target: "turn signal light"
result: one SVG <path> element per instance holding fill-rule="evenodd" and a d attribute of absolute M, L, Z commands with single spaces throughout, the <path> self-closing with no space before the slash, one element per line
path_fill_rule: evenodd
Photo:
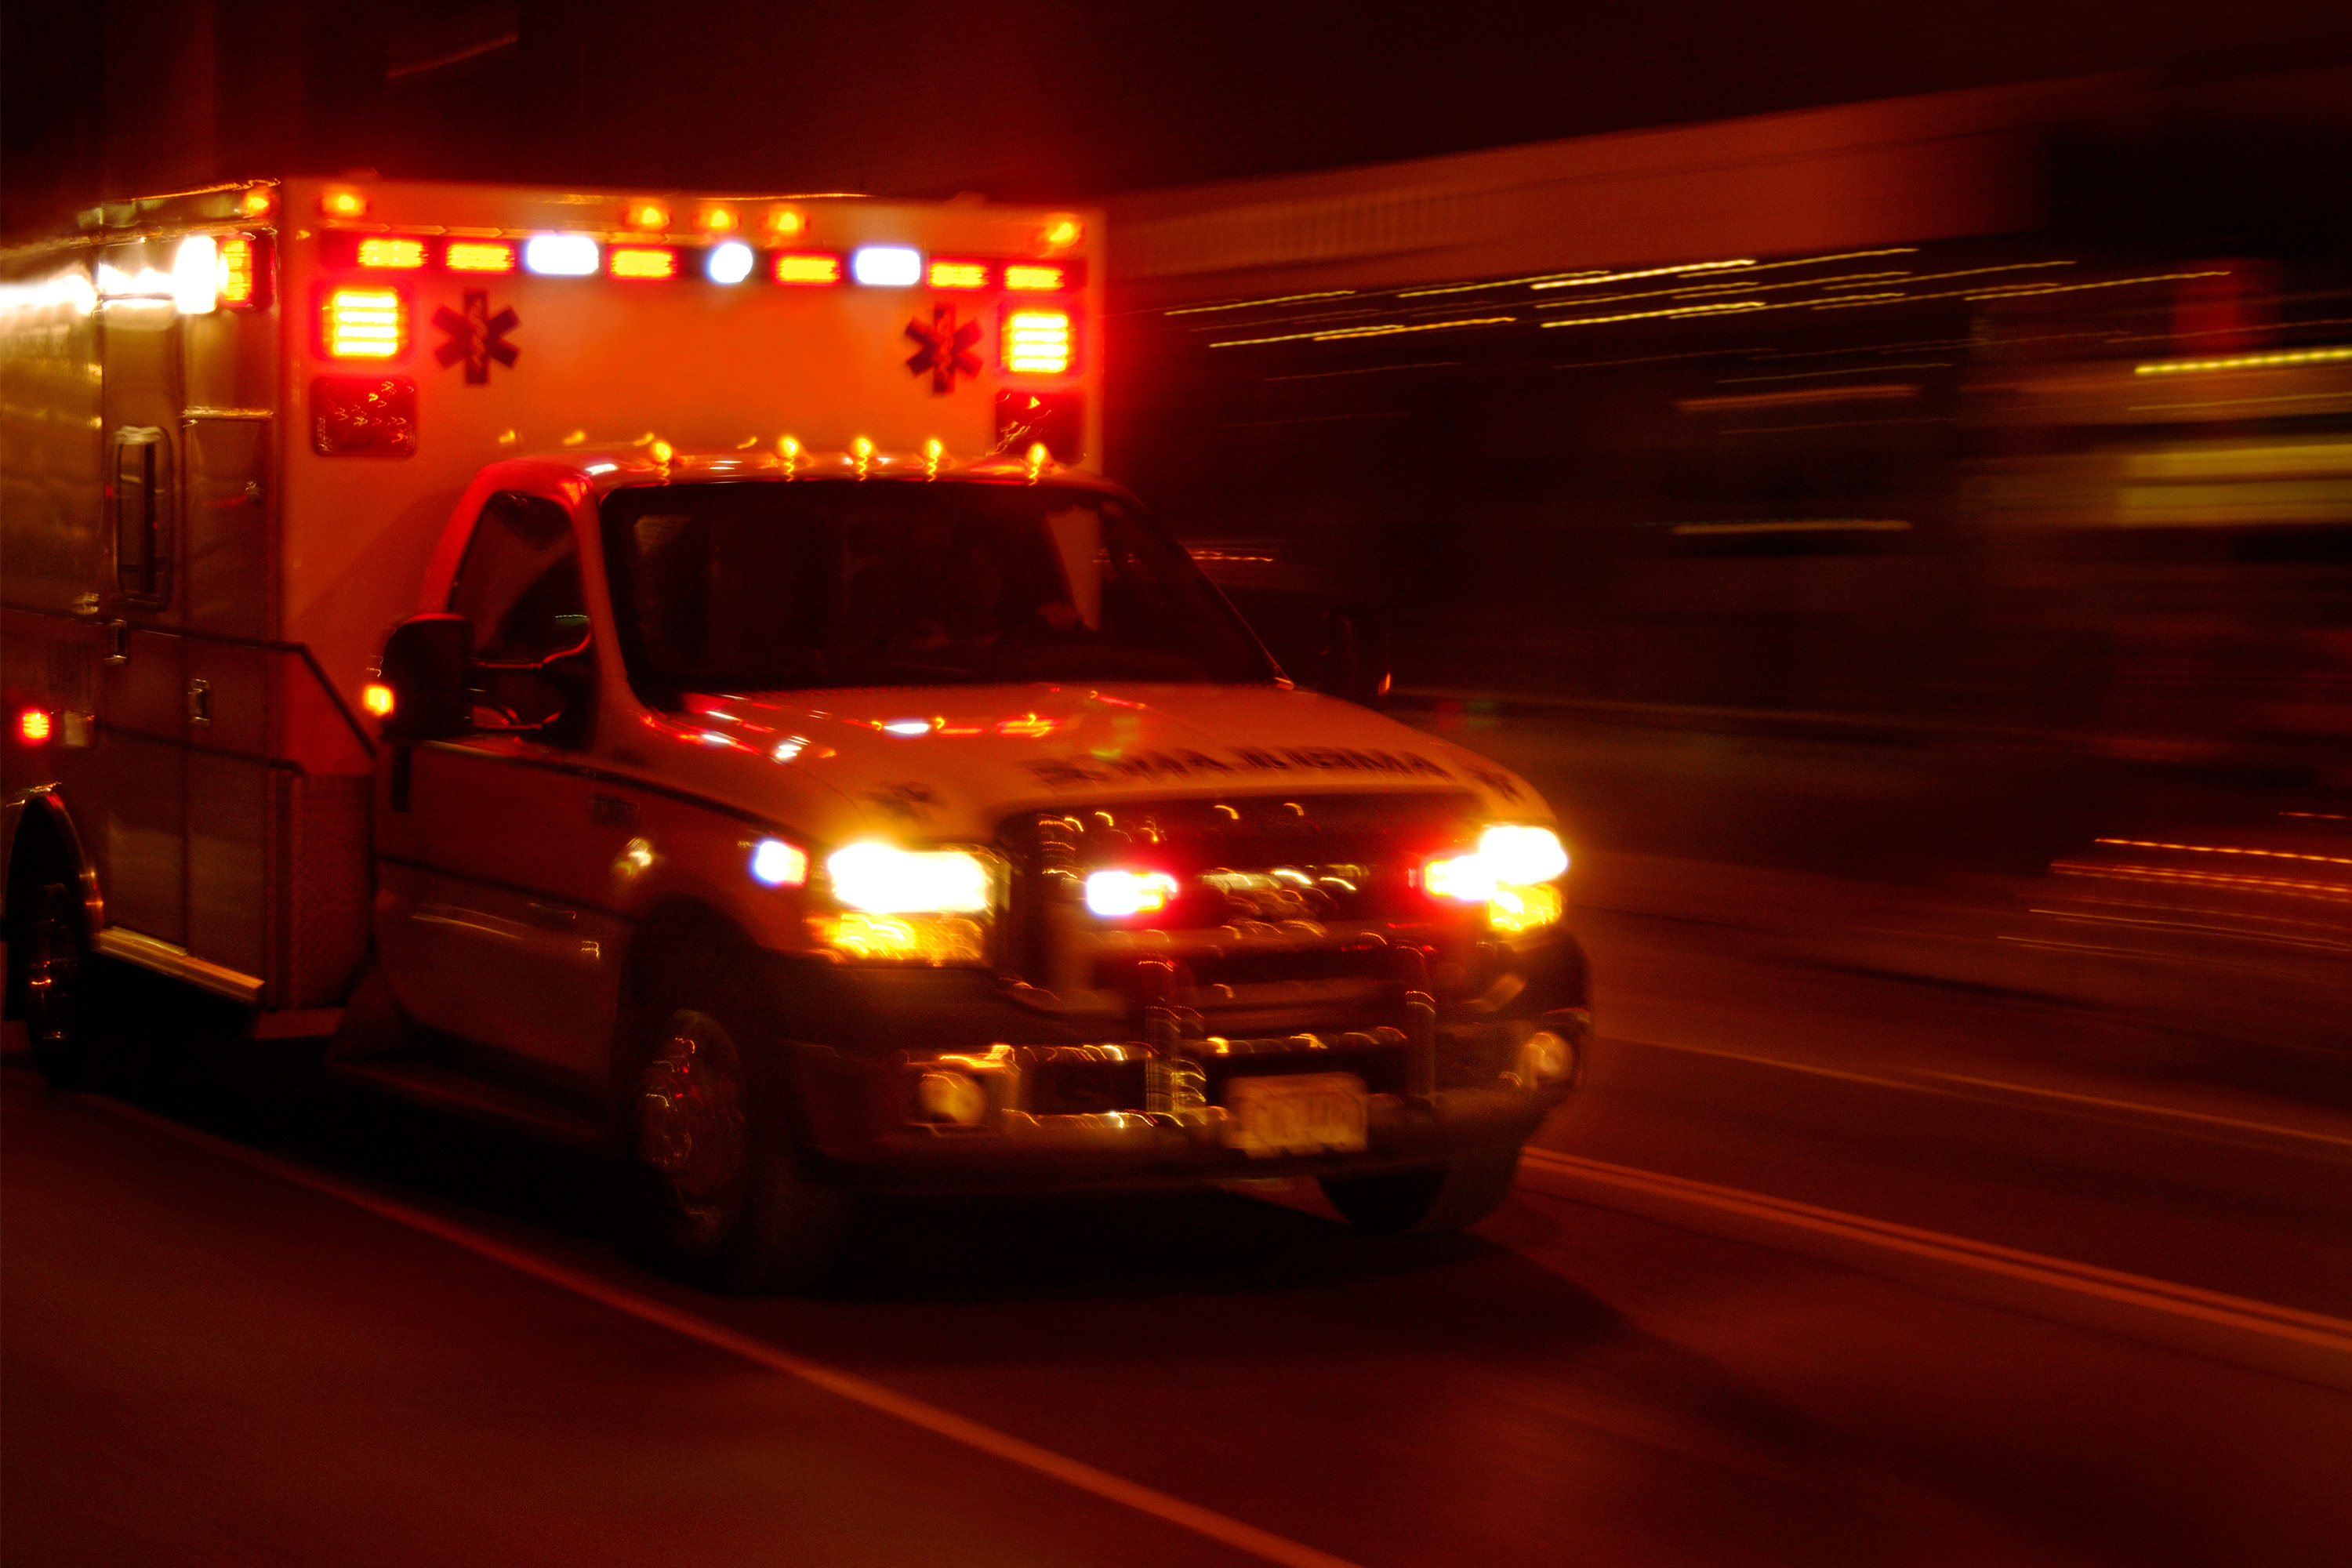
<path fill-rule="evenodd" d="M 1061 375 L 1068 373 L 1073 360 L 1071 320 L 1066 312 L 1022 309 L 1006 315 L 1003 331 L 1003 356 L 1007 370 L 1017 374 Z"/>
<path fill-rule="evenodd" d="M 395 703 L 394 693 L 390 686 L 382 682 L 370 682 L 363 687 L 362 701 L 366 711 L 379 719 L 389 718 L 394 710 Z"/>
<path fill-rule="evenodd" d="M 374 237 L 362 239 L 357 248 L 356 258 L 359 266 L 371 268 L 408 269 L 421 268 L 425 263 L 425 247 L 423 242 L 415 239 Z"/>
<path fill-rule="evenodd" d="M 322 335 L 326 353 L 332 358 L 391 359 L 401 355 L 407 344 L 407 311 L 399 292 L 391 289 L 338 288 L 328 292 L 323 306 Z"/>
<path fill-rule="evenodd" d="M 20 740 L 27 745 L 45 744 L 52 734 L 52 716 L 46 710 L 36 709 L 26 709 L 20 714 L 17 728 Z"/>

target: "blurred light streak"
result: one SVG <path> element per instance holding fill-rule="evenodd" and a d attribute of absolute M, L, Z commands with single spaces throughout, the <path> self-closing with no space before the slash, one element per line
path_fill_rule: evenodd
<path fill-rule="evenodd" d="M 1606 273 L 1532 283 L 1530 289 L 1540 289 L 1581 287 L 1654 277 L 1661 277 L 1737 268 L 1750 268 L 1759 265 L 1752 258 Z"/>
<path fill-rule="evenodd" d="M 2158 375 L 2275 368 L 2352 361 L 2352 347 L 2329 348 L 2277 352 L 2197 361 L 2156 362 L 2134 366 L 2135 375 Z"/>
<path fill-rule="evenodd" d="M 1602 279 L 1606 269 L 1589 269 L 1581 272 L 1543 274 L 1509 279 L 1453 284 L 1397 291 L 1398 299 L 1405 299 L 1450 294 L 1492 289 Z"/>
<path fill-rule="evenodd" d="M 1954 362 L 1927 362 L 1916 363 L 1889 365 L 1870 365 L 1769 375 L 1719 378 L 1717 384 L 1735 384 L 1843 375 L 1885 374 L 1888 372 L 1954 367 Z"/>
<path fill-rule="evenodd" d="M 1727 427 L 1719 433 L 1726 435 L 1760 434 L 1897 426 L 1959 423 L 1956 418 L 1948 416 L 1919 416 L 1921 417 L 1828 422 L 1762 426 Z"/>
<path fill-rule="evenodd" d="M 1297 333 L 1273 337 L 1212 342 L 1209 347 L 1242 346 L 1295 341 L 1328 342 L 1357 338 L 1384 336 L 1458 328 L 1508 323 L 1518 319 L 1510 315 L 1486 318 L 1465 319 L 1422 324 L 1385 323 L 1378 326 L 1340 329 L 1328 331 Z"/>
<path fill-rule="evenodd" d="M 1771 393 L 1699 397 L 1678 399 L 1675 406 L 1687 413 L 1843 402 L 1916 399 L 1920 389 L 1914 384 L 1885 384 L 1822 387 Z"/>
<path fill-rule="evenodd" d="M 1737 313 L 1769 308 L 1766 301 L 1746 300 L 1586 318 L 1551 321 L 1540 323 L 1543 328 L 1560 328 L 1659 318 L 1685 318 L 1702 315 Z"/>
<path fill-rule="evenodd" d="M 2284 896 L 2352 904 L 2352 884 L 2309 881 L 2242 874 L 2198 871 L 2148 865 L 2125 864 L 2089 868 L 2063 863 L 2052 867 L 2053 874 L 2132 881 L 2180 882 L 2231 888 L 2254 889 Z"/>
<path fill-rule="evenodd" d="M 1394 364 L 1317 373 L 1307 373 L 1264 377 L 1266 382 L 1280 382 L 1310 379 L 1318 379 L 1423 368 L 1457 368 L 1463 362 L 1448 361 L 1444 362 L 1411 362 Z"/>
<path fill-rule="evenodd" d="M 1598 361 L 1557 362 L 1547 367 L 1555 370 L 1614 367 L 1622 365 L 1661 363 L 1705 358 L 1717 358 L 1734 355 L 1746 355 L 1752 358 L 1765 356 L 1766 351 L 1761 348 L 1745 349 L 1712 349 L 1676 353 Z"/>
<path fill-rule="evenodd" d="M 2126 412 L 2157 412 L 2217 408 L 2300 402 L 2339 400 L 2352 396 L 2352 392 L 2334 391 L 2229 399 L 2168 402 L 2151 405 L 2126 405 Z"/>
<path fill-rule="evenodd" d="M 1831 532 L 1891 532 L 1910 531 L 1912 523 L 1899 520 L 1822 520 L 1740 522 L 1677 523 L 1669 529 L 1673 534 L 1697 536 Z"/>
<path fill-rule="evenodd" d="M 2116 847 L 2147 848 L 2180 852 L 2256 857 L 2337 865 L 2352 866 L 2352 858 L 2242 847 L 2226 847 L 2100 837 L 2095 843 Z"/>
<path fill-rule="evenodd" d="M 1318 299 L 1344 297 L 1356 294 L 1357 290 L 1350 288 L 1227 302 L 1209 305 L 1183 307 L 1166 310 L 1163 314 L 1170 317 L 1204 313 Z"/>

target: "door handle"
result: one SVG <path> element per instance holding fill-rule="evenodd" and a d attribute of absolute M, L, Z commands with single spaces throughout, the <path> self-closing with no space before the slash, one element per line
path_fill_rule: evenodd
<path fill-rule="evenodd" d="M 106 651 L 100 660 L 106 667 L 119 667 L 128 662 L 128 623 L 117 618 L 104 624 L 105 645 Z"/>
<path fill-rule="evenodd" d="M 187 691 L 187 721 L 193 727 L 208 727 L 212 721 L 211 712 L 211 689 L 208 680 L 197 678 L 190 682 Z"/>

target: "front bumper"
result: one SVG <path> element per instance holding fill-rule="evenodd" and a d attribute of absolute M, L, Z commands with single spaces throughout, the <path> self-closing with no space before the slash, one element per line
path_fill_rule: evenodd
<path fill-rule="evenodd" d="M 1591 1027 L 1582 953 L 1567 936 L 1515 955 L 1516 989 L 1503 1006 L 1472 994 L 1435 993 L 1415 959 L 1384 996 L 1297 1032 L 1228 1039 L 1169 990 L 1139 994 L 1129 1026 L 1115 1039 L 1033 1007 L 982 973 L 779 969 L 772 978 L 797 1040 L 788 1042 L 802 1142 L 835 1178 L 866 1190 L 960 1193 L 1125 1188 L 1369 1172 L 1425 1165 L 1524 1142 L 1580 1084 Z M 1265 1150 L 1244 1133 L 1233 1087 L 1246 1079 L 1343 1074 L 1361 1085 L 1362 1146 Z"/>

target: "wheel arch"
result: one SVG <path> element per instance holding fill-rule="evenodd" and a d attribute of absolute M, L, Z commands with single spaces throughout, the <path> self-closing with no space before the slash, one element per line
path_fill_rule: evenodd
<path fill-rule="evenodd" d="M 33 787 L 5 803 L 5 817 L 0 817 L 0 843 L 5 849 L 5 868 L 0 868 L 0 888 L 5 888 L 5 908 L 0 908 L 0 915 L 14 916 L 24 890 L 29 886 L 30 868 L 38 865 L 45 856 L 64 865 L 78 884 L 87 933 L 93 937 L 104 925 L 104 905 L 97 873 L 58 785 L 51 784 Z"/>

